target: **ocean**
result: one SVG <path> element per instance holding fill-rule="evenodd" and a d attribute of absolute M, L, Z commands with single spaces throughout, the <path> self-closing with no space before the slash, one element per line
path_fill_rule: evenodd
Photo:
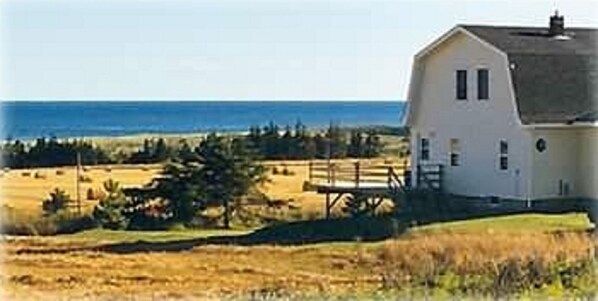
<path fill-rule="evenodd" d="M 271 121 L 281 126 L 293 125 L 299 120 L 310 128 L 324 128 L 331 122 L 344 126 L 361 126 L 366 125 L 399 126 L 406 107 L 402 101 L 229 101 L 85 101 L 53 102 L 46 101 L 27 102 L 2 102 L 3 118 L 0 128 L 3 139 L 15 139 L 28 140 L 40 137 L 54 137 L 61 138 L 125 136 L 139 134 L 168 134 L 206 132 L 212 131 L 227 132 L 246 131 L 252 125 L 265 125 Z"/>

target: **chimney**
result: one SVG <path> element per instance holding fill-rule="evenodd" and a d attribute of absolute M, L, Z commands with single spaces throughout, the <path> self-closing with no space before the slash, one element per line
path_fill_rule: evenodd
<path fill-rule="evenodd" d="M 565 34 L 564 23 L 564 16 L 559 16 L 558 14 L 558 10 L 556 10 L 554 15 L 550 17 L 549 34 L 551 36 L 561 36 Z"/>

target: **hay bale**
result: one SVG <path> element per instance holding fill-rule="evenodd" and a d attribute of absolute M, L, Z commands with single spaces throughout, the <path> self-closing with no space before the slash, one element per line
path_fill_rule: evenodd
<path fill-rule="evenodd" d="M 56 170 L 55 174 L 58 176 L 61 176 L 65 174 L 65 171 L 63 170 Z"/>
<path fill-rule="evenodd" d="M 105 172 L 110 173 L 112 170 L 113 169 L 109 166 L 105 168 L 105 170 L 104 168 Z"/>
<path fill-rule="evenodd" d="M 80 175 L 79 177 L 79 181 L 83 183 L 92 183 L 93 181 L 91 177 L 87 175 Z"/>
<path fill-rule="evenodd" d="M 21 176 L 24 177 L 29 177 L 31 176 L 31 172 L 27 171 L 23 171 L 25 172 L 21 172 Z"/>
<path fill-rule="evenodd" d="M 87 190 L 86 197 L 87 200 L 95 200 L 99 197 L 96 195 L 96 191 L 92 188 L 88 188 Z"/>
<path fill-rule="evenodd" d="M 292 176 L 296 174 L 294 172 L 289 170 L 286 165 L 285 167 L 284 165 L 284 167 L 282 171 L 282 175 L 287 176 Z"/>
<path fill-rule="evenodd" d="M 11 169 L 9 167 L 5 167 L 4 169 L 3 167 L 3 172 L 5 173 L 9 173 Z"/>
<path fill-rule="evenodd" d="M 34 178 L 37 179 L 46 179 L 47 177 L 45 173 L 41 172 L 35 172 L 34 174 Z"/>

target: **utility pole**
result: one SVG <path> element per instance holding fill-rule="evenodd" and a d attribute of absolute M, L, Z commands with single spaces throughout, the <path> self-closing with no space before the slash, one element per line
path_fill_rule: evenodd
<path fill-rule="evenodd" d="M 81 159 L 81 154 L 79 150 L 77 150 L 77 155 L 76 159 L 77 163 L 76 172 L 76 184 L 77 204 L 77 211 L 79 216 L 81 216 L 81 200 L 80 187 L 80 183 L 81 177 L 80 179 Z"/>

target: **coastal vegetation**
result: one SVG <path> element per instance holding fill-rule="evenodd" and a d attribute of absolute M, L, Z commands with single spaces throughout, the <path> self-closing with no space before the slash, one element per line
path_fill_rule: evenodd
<path fill-rule="evenodd" d="M 384 144 L 379 136 L 397 133 L 397 130 L 381 127 L 342 128 L 332 123 L 326 130 L 309 130 L 301 122 L 297 122 L 294 127 L 288 125 L 283 128 L 271 122 L 264 127 L 252 126 L 246 134 L 227 134 L 234 137 L 256 153 L 256 158 L 263 160 L 292 160 L 326 158 L 371 158 L 379 156 L 384 150 Z M 39 138 L 32 142 L 26 143 L 20 140 L 6 141 L 0 146 L 0 162 L 4 167 L 15 168 L 53 167 L 58 166 L 72 166 L 77 164 L 77 153 L 79 153 L 82 165 L 122 164 L 151 164 L 162 163 L 175 158 L 188 158 L 196 155 L 201 139 L 194 145 L 185 139 L 180 139 L 175 143 L 168 144 L 164 137 L 144 139 L 142 143 L 134 150 L 126 152 L 121 149 L 113 151 L 94 144 L 90 141 L 49 138 Z"/>

